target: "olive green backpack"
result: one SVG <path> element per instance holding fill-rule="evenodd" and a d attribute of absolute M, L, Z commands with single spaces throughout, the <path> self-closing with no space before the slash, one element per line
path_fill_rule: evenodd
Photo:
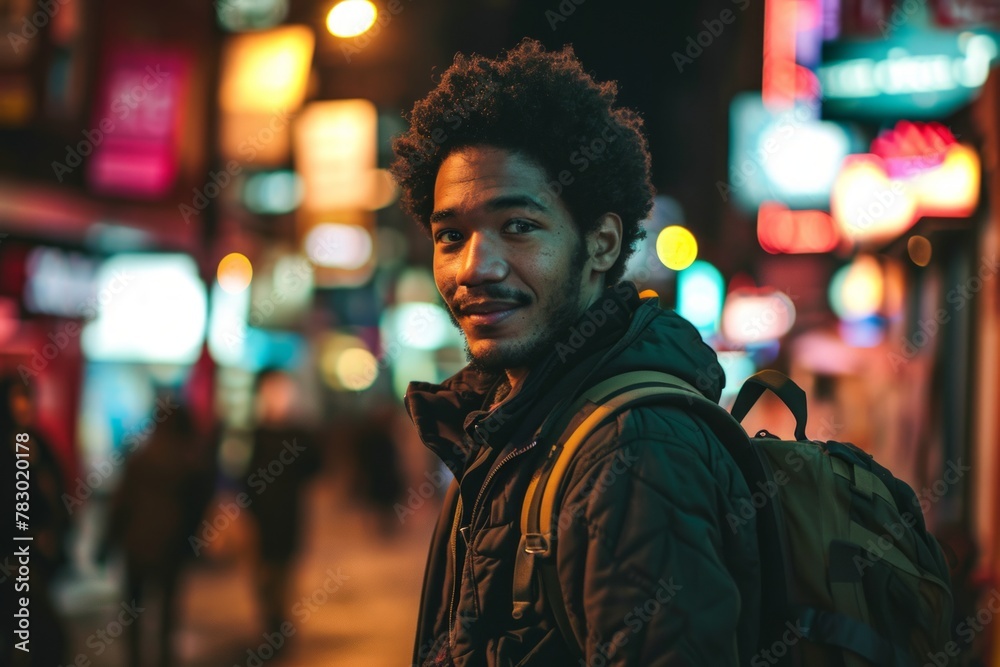
<path fill-rule="evenodd" d="M 948 567 L 938 543 L 927 530 L 914 491 L 860 449 L 850 443 L 810 441 L 806 436 L 806 394 L 783 374 L 766 369 L 749 378 L 739 392 L 731 414 L 680 379 L 664 373 L 639 371 L 615 376 L 590 389 L 552 421 L 560 434 L 526 493 L 521 516 L 521 542 L 515 562 L 513 615 L 518 619 L 533 603 L 540 586 L 568 646 L 582 656 L 583 650 L 568 621 L 555 569 L 556 517 L 565 473 L 577 449 L 597 427 L 624 409 L 641 405 L 676 405 L 697 414 L 725 445 L 744 475 L 751 493 L 750 504 L 724 519 L 731 528 L 748 521 L 756 523 L 762 567 L 762 607 L 751 667 L 767 666 L 812 667 L 915 667 L 953 664 L 945 649 L 951 639 L 952 603 Z M 750 439 L 740 423 L 765 390 L 772 390 L 796 416 L 795 440 L 785 441 L 763 430 Z M 566 429 L 566 422 L 588 402 L 598 405 L 576 429 Z M 796 637 L 787 636 L 793 626 Z"/>

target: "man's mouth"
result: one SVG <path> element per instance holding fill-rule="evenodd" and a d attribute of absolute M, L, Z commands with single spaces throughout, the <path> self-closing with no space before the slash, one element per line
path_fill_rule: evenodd
<path fill-rule="evenodd" d="M 482 301 L 462 306 L 459 312 L 462 318 L 474 326 L 492 326 L 500 323 L 523 306 L 515 302 L 501 301 Z"/>

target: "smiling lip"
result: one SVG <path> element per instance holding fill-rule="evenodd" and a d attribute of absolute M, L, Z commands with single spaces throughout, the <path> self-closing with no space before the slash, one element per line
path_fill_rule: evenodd
<path fill-rule="evenodd" d="M 461 313 L 464 319 L 476 326 L 485 326 L 496 325 L 505 319 L 516 310 L 522 307 L 520 304 L 509 302 L 479 302 L 481 303 L 471 304 L 462 308 Z"/>

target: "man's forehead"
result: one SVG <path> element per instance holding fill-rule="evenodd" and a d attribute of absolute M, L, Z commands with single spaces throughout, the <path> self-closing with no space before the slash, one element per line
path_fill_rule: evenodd
<path fill-rule="evenodd" d="M 435 214 L 443 209 L 472 208 L 530 207 L 543 212 L 551 207 L 551 197 L 546 194 L 546 175 L 543 169 L 529 158 L 510 151 L 488 147 L 477 147 L 458 150 L 452 153 L 442 162 L 435 181 L 434 198 Z"/>

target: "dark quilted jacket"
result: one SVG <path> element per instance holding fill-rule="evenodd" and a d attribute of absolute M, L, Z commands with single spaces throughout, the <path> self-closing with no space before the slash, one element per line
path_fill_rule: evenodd
<path fill-rule="evenodd" d="M 568 474 L 568 490 L 561 502 L 556 556 L 563 597 L 575 635 L 586 644 L 586 665 L 727 667 L 746 663 L 755 640 L 753 627 L 759 601 L 759 561 L 752 521 L 734 531 L 724 519 L 750 493 L 734 462 L 708 428 L 678 407 L 644 406 L 629 410 L 599 428 L 583 445 Z M 405 404 L 425 444 L 439 456 L 462 484 L 452 483 L 432 543 L 426 572 L 414 656 L 414 665 L 496 666 L 581 664 L 570 653 L 541 593 L 532 611 L 515 620 L 512 615 L 513 560 L 520 536 L 519 519 L 525 489 L 547 446 L 538 443 L 538 428 L 556 405 L 606 377 L 631 370 L 657 369 L 681 377 L 718 402 L 724 377 L 715 355 L 690 324 L 652 298 L 640 299 L 632 282 L 609 288 L 512 394 L 491 412 L 483 410 L 500 378 L 466 368 L 440 385 L 411 382 Z M 593 407 L 573 417 L 578 424 Z"/>

